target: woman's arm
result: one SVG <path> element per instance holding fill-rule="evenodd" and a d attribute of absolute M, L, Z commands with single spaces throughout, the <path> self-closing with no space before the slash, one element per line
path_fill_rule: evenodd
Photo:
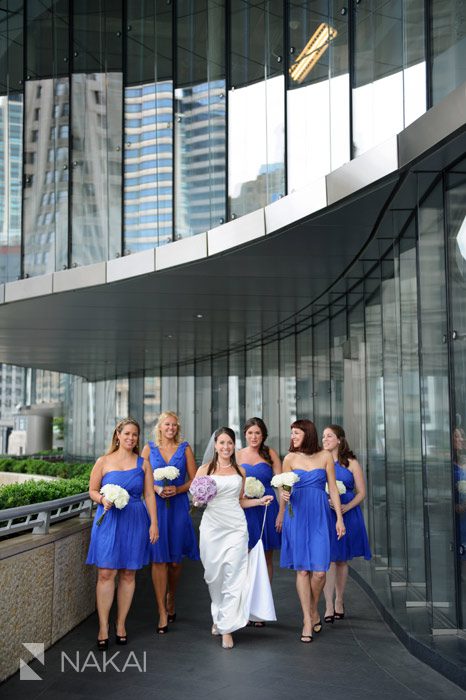
<path fill-rule="evenodd" d="M 334 463 L 330 454 L 326 452 L 325 459 L 325 469 L 326 469 L 329 492 L 333 507 L 336 513 L 337 520 L 336 523 L 336 528 L 338 539 L 340 539 L 346 532 L 342 516 L 340 497 L 336 483 Z"/>
<path fill-rule="evenodd" d="M 112 502 L 107 500 L 100 492 L 103 473 L 104 457 L 99 457 L 95 463 L 90 475 L 89 486 L 89 493 L 90 497 L 95 503 L 103 505 L 105 510 L 109 510 L 113 506 Z"/>
<path fill-rule="evenodd" d="M 188 445 L 185 452 L 188 478 L 182 485 L 175 487 L 176 494 L 185 493 L 188 491 L 193 479 L 194 479 L 196 472 L 196 465 L 194 455 L 192 450 L 190 446 Z"/>
<path fill-rule="evenodd" d="M 340 506 L 343 514 L 359 505 L 366 497 L 366 490 L 363 472 L 362 469 L 357 460 L 353 459 L 349 459 L 349 468 L 354 477 L 356 496 L 349 502 Z"/>
<path fill-rule="evenodd" d="M 282 489 L 278 489 L 279 493 L 279 511 L 276 518 L 275 524 L 275 528 L 277 532 L 281 532 L 283 523 L 284 516 L 286 505 L 285 501 L 281 497 L 281 493 Z M 270 447 L 270 454 L 272 461 L 272 467 L 274 475 L 282 473 L 282 464 L 280 459 L 277 453 Z"/>
<path fill-rule="evenodd" d="M 153 484 L 153 474 L 151 466 L 147 460 L 145 460 L 143 465 L 144 473 L 144 498 L 151 522 L 149 530 L 149 537 L 152 544 L 157 541 L 159 537 L 157 517 L 156 506 Z"/>
<path fill-rule="evenodd" d="M 258 506 L 264 506 L 273 501 L 274 496 L 263 496 L 260 498 L 249 498 L 244 495 L 246 475 L 246 473 L 243 467 L 239 467 L 242 477 L 243 481 L 241 494 L 239 500 L 240 504 L 243 509 L 246 508 Z"/>

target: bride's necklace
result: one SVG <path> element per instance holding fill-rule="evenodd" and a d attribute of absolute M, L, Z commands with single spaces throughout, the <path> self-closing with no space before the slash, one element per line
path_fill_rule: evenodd
<path fill-rule="evenodd" d="M 222 469 L 227 469 L 232 468 L 232 464 L 231 463 L 227 465 L 217 465 L 217 467 L 219 470 Z"/>

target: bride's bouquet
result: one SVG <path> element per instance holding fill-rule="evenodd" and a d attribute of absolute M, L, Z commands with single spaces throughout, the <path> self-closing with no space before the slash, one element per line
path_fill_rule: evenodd
<path fill-rule="evenodd" d="M 167 465 L 166 467 L 154 469 L 153 473 L 154 481 L 163 481 L 163 486 L 167 486 L 172 481 L 178 478 L 180 473 L 178 468 L 171 465 Z M 170 506 L 169 498 L 165 499 L 166 507 Z"/>
<path fill-rule="evenodd" d="M 113 503 L 116 508 L 121 510 L 126 506 L 130 499 L 129 493 L 121 486 L 113 484 L 106 484 L 99 490 L 105 499 Z M 96 523 L 97 526 L 100 526 L 107 511 L 105 510 Z"/>
<path fill-rule="evenodd" d="M 273 477 L 271 481 L 271 485 L 276 488 L 281 488 L 291 494 L 292 488 L 294 484 L 300 480 L 299 476 L 292 471 L 291 471 L 278 474 Z M 289 516 L 293 517 L 294 513 L 292 508 L 291 501 L 288 501 L 288 508 Z"/>
<path fill-rule="evenodd" d="M 246 477 L 245 484 L 244 495 L 249 498 L 261 498 L 265 492 L 265 488 L 263 484 L 260 480 L 255 477 Z"/>
<path fill-rule="evenodd" d="M 336 480 L 336 483 L 339 494 L 342 495 L 346 493 L 346 487 L 343 481 L 339 480 Z M 326 483 L 325 488 L 326 493 L 329 494 L 328 483 Z"/>
<path fill-rule="evenodd" d="M 217 485 L 214 479 L 210 476 L 199 476 L 193 480 L 190 486 L 189 491 L 193 499 L 193 503 L 194 507 L 205 506 L 217 495 Z"/>

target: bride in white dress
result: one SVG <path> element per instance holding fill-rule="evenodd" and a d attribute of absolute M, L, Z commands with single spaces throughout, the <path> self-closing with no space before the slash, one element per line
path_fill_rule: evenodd
<path fill-rule="evenodd" d="M 235 434 L 230 428 L 222 427 L 217 430 L 214 437 L 215 454 L 211 462 L 200 467 L 196 476 L 210 475 L 217 483 L 217 495 L 206 507 L 200 527 L 200 555 L 205 571 L 204 577 L 210 592 L 213 623 L 212 634 L 222 636 L 222 647 L 233 648 L 232 632 L 247 625 L 251 612 L 251 601 L 252 589 L 258 582 L 251 579 L 255 574 L 251 572 L 248 556 L 248 532 L 243 508 L 269 504 L 273 500 L 273 496 L 264 496 L 260 498 L 244 498 L 245 470 L 237 465 L 235 458 Z M 267 581 L 261 580 L 259 585 L 263 588 L 264 595 L 258 596 L 269 600 L 272 613 L 268 619 L 275 619 L 271 594 L 267 576 Z"/>

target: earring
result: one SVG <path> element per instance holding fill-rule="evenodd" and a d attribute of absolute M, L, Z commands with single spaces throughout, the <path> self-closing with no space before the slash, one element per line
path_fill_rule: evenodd
<path fill-rule="evenodd" d="M 116 446 L 119 447 L 120 443 L 119 439 L 117 439 L 116 442 Z"/>

